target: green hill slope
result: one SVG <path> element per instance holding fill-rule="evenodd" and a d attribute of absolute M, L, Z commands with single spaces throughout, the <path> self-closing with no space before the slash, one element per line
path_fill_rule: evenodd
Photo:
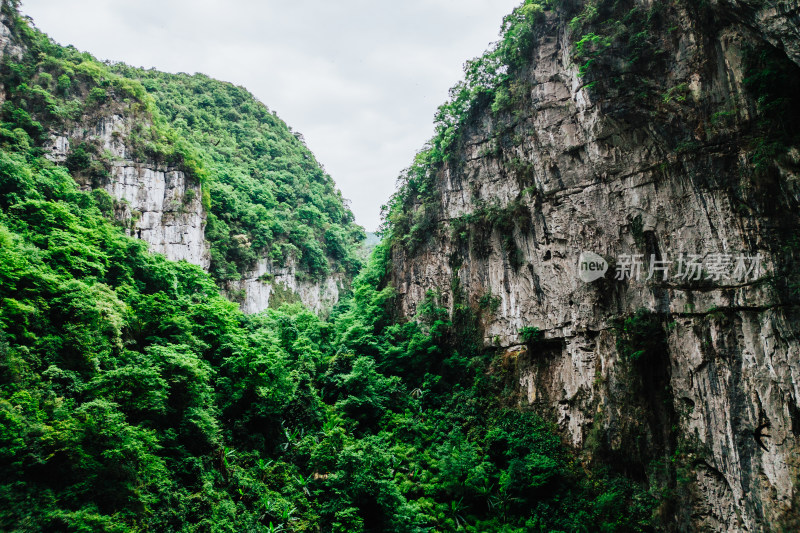
<path fill-rule="evenodd" d="M 181 137 L 191 144 L 208 172 L 211 208 L 206 235 L 211 244 L 212 261 L 211 272 L 218 281 L 235 279 L 242 270 L 252 266 L 258 257 L 267 255 L 279 265 L 297 255 L 301 269 L 314 277 L 321 277 L 333 271 L 356 272 L 359 266 L 354 244 L 364 238 L 364 231 L 353 222 L 353 217 L 331 177 L 327 175 L 302 140 L 302 135 L 296 134 L 245 89 L 201 75 L 167 74 L 152 70 L 140 70 L 117 64 L 111 69 L 124 77 L 140 81 L 160 112 Z M 236 245 L 235 235 L 245 235 L 250 246 Z"/>

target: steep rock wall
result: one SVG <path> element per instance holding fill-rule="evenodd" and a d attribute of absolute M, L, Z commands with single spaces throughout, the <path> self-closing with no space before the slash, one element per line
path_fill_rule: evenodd
<path fill-rule="evenodd" d="M 301 302 L 308 308 L 319 314 L 327 314 L 339 300 L 340 293 L 345 283 L 344 274 L 333 274 L 322 280 L 305 280 L 294 263 L 284 266 L 277 266 L 267 259 L 260 259 L 254 269 L 244 275 L 241 280 L 228 282 L 224 292 L 230 300 L 239 302 L 241 311 L 248 314 L 258 313 L 270 308 L 276 308 L 285 303 Z"/>
<path fill-rule="evenodd" d="M 141 162 L 132 157 L 126 143 L 135 121 L 122 115 L 96 118 L 94 127 L 87 128 L 83 125 L 66 134 L 53 134 L 45 147 L 50 153 L 50 159 L 59 163 L 65 163 L 73 147 L 89 142 L 100 147 L 109 163 L 108 177 L 97 184 L 87 180 L 80 184 L 88 190 L 99 185 L 117 200 L 116 217 L 128 225 L 127 234 L 148 242 L 152 251 L 163 254 L 170 260 L 184 260 L 208 270 L 210 262 L 209 244 L 205 239 L 206 213 L 201 202 L 202 193 L 200 184 L 187 177 L 183 171 L 150 162 Z M 228 282 L 223 292 L 230 299 L 239 303 L 242 311 L 248 314 L 254 314 L 287 302 L 300 302 L 319 314 L 329 311 L 338 300 L 340 292 L 345 283 L 344 275 L 334 274 L 319 280 L 307 280 L 294 264 L 275 267 L 269 259 L 263 258 L 238 281 Z"/>
<path fill-rule="evenodd" d="M 104 152 L 110 166 L 108 177 L 97 184 L 86 182 L 80 184 L 87 190 L 99 185 L 120 202 L 115 215 L 128 224 L 128 234 L 148 242 L 152 251 L 163 254 L 170 260 L 183 260 L 207 269 L 210 262 L 209 248 L 204 236 L 206 214 L 201 203 L 202 194 L 200 184 L 186 177 L 185 172 L 154 163 L 134 160 L 124 142 L 130 135 L 134 120 L 120 114 L 109 117 L 98 117 L 66 134 L 54 133 L 45 148 L 50 150 L 50 157 L 54 162 L 65 163 L 72 147 L 87 143 L 97 144 Z"/>
<path fill-rule="evenodd" d="M 0 59 L 7 55 L 13 58 L 19 58 L 23 52 L 20 46 L 16 42 L 12 33 L 11 25 L 5 12 L 0 12 Z"/>
<path fill-rule="evenodd" d="M 765 39 L 778 49 L 783 50 L 790 59 L 800 65 L 800 3 L 796 0 L 785 0 L 773 2 L 764 2 L 757 0 L 713 0 L 712 2 L 717 8 L 719 13 L 726 17 L 730 17 L 739 23 L 758 32 L 759 36 Z"/>
<path fill-rule="evenodd" d="M 148 242 L 152 251 L 163 254 L 170 260 L 184 260 L 208 270 L 210 263 L 209 245 L 205 238 L 206 214 L 201 202 L 202 193 L 200 184 L 187 177 L 183 171 L 150 162 L 142 162 L 131 156 L 126 142 L 136 121 L 121 115 L 94 118 L 94 127 L 87 128 L 83 124 L 67 134 L 54 133 L 45 147 L 50 153 L 50 159 L 59 163 L 65 163 L 73 147 L 89 142 L 100 147 L 109 163 L 109 176 L 96 185 L 87 180 L 80 184 L 87 190 L 99 185 L 118 201 L 116 216 L 128 226 L 127 234 Z M 344 275 L 334 274 L 319 280 L 306 280 L 293 263 L 282 267 L 273 265 L 269 259 L 263 258 L 238 281 L 228 282 L 223 292 L 230 299 L 239 303 L 242 311 L 248 314 L 254 314 L 287 302 L 300 302 L 319 314 L 329 311 L 338 300 L 341 288 L 345 285 Z"/>
<path fill-rule="evenodd" d="M 5 10 L 0 9 L 0 62 L 6 56 L 17 59 L 22 55 L 23 51 L 16 41 L 13 35 L 11 22 L 9 21 L 9 17 Z M 3 104 L 5 97 L 5 89 L 0 82 L 0 105 Z"/>
<path fill-rule="evenodd" d="M 461 134 L 454 156 L 435 172 L 437 218 L 433 234 L 419 248 L 394 247 L 392 280 L 399 297 L 399 312 L 411 318 L 427 292 L 457 285 L 467 302 L 482 315 L 486 346 L 505 350 L 504 360 L 515 370 L 521 405 L 537 408 L 556 420 L 571 444 L 637 479 L 646 480 L 671 495 L 662 510 L 664 527 L 676 531 L 772 531 L 796 518 L 800 409 L 799 318 L 792 264 L 797 255 L 793 239 L 800 206 L 797 183 L 799 153 L 795 145 L 755 170 L 753 152 L 763 138 L 755 134 L 759 103 L 746 86 L 748 51 L 768 49 L 798 88 L 796 2 L 787 2 L 761 10 L 741 2 L 721 2 L 704 8 L 676 2 L 653 15 L 651 57 L 637 73 L 616 74 L 628 60 L 626 47 L 614 43 L 597 56 L 593 85 L 581 74 L 575 34 L 566 22 L 579 11 L 546 13 L 527 68 L 514 80 L 525 88 L 524 97 L 505 113 L 478 112 Z M 615 262 L 626 253 L 674 260 L 684 253 L 708 260 L 717 254 L 758 256 L 761 270 L 744 281 L 726 279 L 646 281 L 648 260 L 641 280 L 614 280 Z M 594 252 L 612 263 L 605 277 L 589 284 L 578 279 L 581 252 Z M 521 328 L 539 327 L 544 338 L 528 343 L 521 341 Z M 645 327 L 645 334 L 625 337 L 625 316 L 630 328 Z M 445 290 L 440 299 L 452 307 L 459 294 Z M 645 358 L 631 357 L 640 342 L 648 343 Z M 650 14 L 655 5 L 644 1 L 635 5 Z M 634 318 L 643 307 L 652 313 Z"/>

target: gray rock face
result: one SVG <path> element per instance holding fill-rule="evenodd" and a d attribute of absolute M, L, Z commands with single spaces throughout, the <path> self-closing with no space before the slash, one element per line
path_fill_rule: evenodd
<path fill-rule="evenodd" d="M 665 69 L 641 74 L 642 87 L 614 86 L 612 71 L 598 74 L 599 86 L 587 88 L 578 73 L 574 42 L 564 18 L 548 13 L 526 70 L 515 80 L 527 87 L 524 98 L 505 114 L 478 113 L 459 141 L 456 156 L 436 172 L 438 227 L 425 244 L 414 250 L 394 248 L 392 281 L 399 294 L 399 311 L 411 318 L 428 290 L 450 287 L 455 278 L 473 309 L 487 294 L 498 300 L 496 309 L 480 311 L 487 345 L 502 349 L 516 372 L 522 406 L 534 406 L 557 421 L 566 438 L 578 449 L 638 479 L 668 488 L 675 496 L 678 512 L 664 510 L 664 528 L 676 531 L 772 531 L 796 517 L 800 439 L 800 314 L 790 281 L 800 202 L 797 171 L 800 154 L 796 147 L 771 160 L 768 171 L 753 171 L 755 99 L 745 88 L 743 58 L 748 47 L 782 42 L 786 62 L 798 60 L 797 2 L 786 2 L 759 11 L 745 2 L 718 2 L 710 23 L 690 8 L 670 7 L 655 42 Z M 580 280 L 580 256 L 588 251 L 610 262 L 606 276 L 590 283 Z M 693 255 L 704 264 L 703 281 L 677 277 L 680 259 Z M 633 254 L 642 254 L 641 279 L 613 279 Z M 519 337 L 522 327 L 539 327 L 544 340 L 525 345 Z M 620 321 L 627 317 L 633 329 L 653 320 L 656 327 L 630 339 Z M 671 262 L 668 280 L 659 271 L 648 281 L 651 258 Z M 482 222 L 488 205 L 505 215 L 505 226 Z M 755 269 L 743 280 L 733 276 L 739 257 Z M 622 51 L 611 46 L 603 64 L 623 63 Z M 446 291 L 441 300 L 452 307 L 456 296 Z M 645 89 L 653 96 L 637 101 L 635 93 Z M 642 307 L 652 313 L 631 318 Z"/>
<path fill-rule="evenodd" d="M 22 57 L 23 51 L 13 38 L 9 22 L 5 13 L 0 11 L 0 60 L 6 55 L 18 60 Z"/>
<path fill-rule="evenodd" d="M 207 216 L 201 204 L 201 189 L 200 184 L 188 179 L 184 172 L 148 162 L 134 161 L 127 152 L 124 141 L 129 135 L 132 121 L 120 115 L 98 118 L 93 128 L 77 128 L 67 134 L 53 134 L 47 147 L 50 151 L 50 159 L 59 162 L 65 161 L 70 150 L 70 146 L 89 141 L 100 145 L 111 159 L 109 177 L 101 186 L 121 203 L 116 213 L 119 218 L 130 223 L 129 234 L 148 242 L 152 251 L 163 254 L 170 260 L 183 260 L 207 269 L 210 262 L 209 247 L 204 235 Z M 87 189 L 92 184 L 84 184 Z"/>
<path fill-rule="evenodd" d="M 800 2 L 796 0 L 782 0 L 767 2 L 756 0 L 715 0 L 711 2 L 732 16 L 741 23 L 751 28 L 755 28 L 763 38 L 767 40 L 774 46 L 784 51 L 789 58 L 796 63 L 800 65 Z"/>
<path fill-rule="evenodd" d="M 259 313 L 271 307 L 278 307 L 281 303 L 302 302 L 306 307 L 319 314 L 327 314 L 338 301 L 341 290 L 345 283 L 344 274 L 333 274 L 320 281 L 301 280 L 295 264 L 290 264 L 284 267 L 275 266 L 267 259 L 262 259 L 251 272 L 249 272 L 238 281 L 228 282 L 225 293 L 228 298 L 240 303 L 240 309 L 247 314 Z"/>
<path fill-rule="evenodd" d="M 8 17 L 3 11 L 0 11 L 0 61 L 2 61 L 5 56 L 9 56 L 14 59 L 18 60 L 22 55 L 23 51 L 18 45 L 13 38 Z M 0 105 L 2 105 L 5 99 L 5 91 L 2 83 L 0 85 Z"/>
<path fill-rule="evenodd" d="M 80 186 L 85 190 L 101 187 L 117 200 L 114 215 L 127 226 L 127 233 L 148 243 L 151 251 L 165 255 L 169 260 L 184 260 L 208 270 L 211 261 L 210 246 L 205 237 L 207 215 L 202 204 L 201 185 L 188 177 L 183 171 L 137 157 L 129 149 L 128 142 L 135 127 L 147 128 L 141 113 L 131 109 L 127 102 L 115 100 L 100 110 L 92 110 L 80 120 L 63 129 L 69 131 L 53 131 L 44 147 L 51 161 L 65 164 L 72 149 L 85 143 L 96 148 L 95 160 L 100 153 L 109 174 L 100 180 L 77 176 Z M 230 283 L 224 292 L 230 298 L 239 302 L 244 313 L 256 313 L 264 310 L 279 300 L 300 301 L 313 310 L 323 313 L 331 309 L 338 300 L 340 291 L 346 281 L 344 275 L 334 274 L 321 281 L 307 281 L 293 264 L 281 268 L 273 267 L 267 259 L 262 259 L 242 280 Z M 13 34 L 7 13 L 16 9 L 6 0 L 2 0 L 0 15 L 0 61 L 6 54 L 19 61 L 25 51 Z M 0 106 L 3 102 L 5 92 L 0 84 Z M 276 286 L 281 297 L 273 297 Z"/>
<path fill-rule="evenodd" d="M 98 144 L 111 160 L 109 178 L 100 185 L 120 203 L 116 213 L 118 218 L 129 223 L 128 233 L 149 243 L 151 251 L 163 254 L 170 260 L 184 260 L 208 270 L 210 263 L 210 249 L 205 237 L 206 214 L 201 203 L 202 194 L 200 185 L 187 178 L 184 172 L 148 162 L 136 161 L 129 153 L 125 143 L 134 122 L 120 114 L 110 117 L 99 117 L 92 128 L 79 127 L 66 134 L 53 134 L 46 148 L 52 161 L 65 163 L 72 146 L 87 142 Z M 239 302 L 243 312 L 251 314 L 260 312 L 286 301 L 299 301 L 319 314 L 329 311 L 338 300 L 340 291 L 345 282 L 344 275 L 334 274 L 321 281 L 306 281 L 293 263 L 283 267 L 274 266 L 265 257 L 239 281 L 229 282 L 223 292 L 229 299 Z M 93 184 L 85 183 L 83 188 L 90 189 Z"/>
<path fill-rule="evenodd" d="M 100 118 L 93 129 L 77 128 L 67 134 L 53 134 L 46 148 L 52 161 L 65 162 L 71 147 L 87 141 L 100 145 L 111 159 L 110 177 L 100 185 L 120 203 L 116 213 L 118 218 L 129 223 L 128 233 L 149 243 L 151 250 L 176 261 L 183 260 L 208 269 L 210 262 L 210 249 L 205 237 L 206 214 L 201 203 L 201 189 L 199 184 L 187 179 L 185 172 L 160 166 L 153 163 L 135 161 L 129 154 L 124 141 L 128 136 L 133 123 L 121 115 Z M 343 275 L 332 275 L 321 281 L 306 281 L 293 263 L 284 267 L 273 266 L 265 257 L 239 281 L 229 282 L 223 292 L 229 299 L 239 302 L 241 310 L 248 314 L 257 313 L 284 302 L 298 301 L 318 313 L 327 313 L 338 300 L 340 291 L 345 282 Z M 93 185 L 87 183 L 83 186 L 88 189 Z"/>

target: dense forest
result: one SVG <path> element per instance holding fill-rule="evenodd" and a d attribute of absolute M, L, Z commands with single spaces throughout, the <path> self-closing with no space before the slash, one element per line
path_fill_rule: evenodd
<path fill-rule="evenodd" d="M 432 290 L 414 320 L 400 320 L 394 307 L 395 291 L 387 282 L 392 246 L 416 246 L 432 222 L 429 212 L 409 205 L 431 195 L 430 168 L 446 160 L 459 129 L 477 104 L 501 111 L 515 95 L 511 78 L 547 4 L 528 0 L 504 20 L 501 39 L 486 55 L 467 64 L 466 81 L 456 87 L 437 117 L 437 136 L 404 175 L 403 187 L 387 206 L 383 240 L 363 265 L 356 245 L 365 237 L 331 180 L 297 134 L 243 89 L 199 75 L 176 75 L 100 63 L 76 49 L 58 46 L 20 17 L 13 2 L 3 2 L 3 12 L 26 51 L 20 62 L 6 54 L 1 67 L 0 154 L 0 529 L 7 531 L 334 531 L 338 532 L 491 531 L 650 531 L 666 494 L 582 458 L 562 442 L 554 425 L 532 410 L 519 408 L 511 360 L 483 346 L 480 314 L 493 306 L 491 295 L 478 308 L 458 300 L 451 313 Z M 42 147 L 50 131 L 90 120 L 122 103 L 135 109 L 149 126 L 130 141 L 143 155 L 184 169 L 203 185 L 212 257 L 210 272 L 148 252 L 146 244 L 129 236 L 114 215 L 113 200 L 102 188 L 87 191 L 76 184 L 76 174 L 104 176 L 103 154 L 81 146 L 63 166 L 49 161 Z M 278 262 L 294 256 L 312 279 L 338 270 L 353 277 L 352 289 L 324 320 L 296 303 L 249 317 L 219 294 L 219 284 L 238 277 L 263 254 Z M 529 345 L 541 340 L 533 327 L 521 333 Z"/>

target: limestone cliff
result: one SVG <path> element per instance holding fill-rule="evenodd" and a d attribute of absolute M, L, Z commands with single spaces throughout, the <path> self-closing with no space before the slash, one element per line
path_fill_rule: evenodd
<path fill-rule="evenodd" d="M 10 17 L 7 12 L 0 10 L 0 62 L 5 58 L 17 59 L 21 57 L 23 51 L 12 35 Z M 5 87 L 0 82 L 0 106 L 5 100 Z"/>
<path fill-rule="evenodd" d="M 0 59 L 7 55 L 13 59 L 18 59 L 22 56 L 23 51 L 12 35 L 11 26 L 8 13 L 0 12 Z"/>
<path fill-rule="evenodd" d="M 170 260 L 184 260 L 208 270 L 210 263 L 210 248 L 205 236 L 207 213 L 201 201 L 202 196 L 201 185 L 181 170 L 151 161 L 137 160 L 125 143 L 135 125 L 141 127 L 141 118 L 132 119 L 123 115 L 100 116 L 87 120 L 95 127 L 87 128 L 83 123 L 67 133 L 53 133 L 45 148 L 50 151 L 50 160 L 66 164 L 72 147 L 91 143 L 104 152 L 109 170 L 106 178 L 82 181 L 83 188 L 89 189 L 100 186 L 118 201 L 115 210 L 116 217 L 125 224 L 130 235 L 148 242 L 152 251 L 163 254 Z M 239 303 L 243 313 L 254 314 L 285 303 L 300 302 L 319 314 L 329 311 L 338 300 L 340 291 L 346 284 L 345 276 L 338 274 L 327 276 L 321 280 L 309 280 L 294 262 L 282 267 L 265 258 L 260 258 L 253 269 L 246 272 L 239 280 L 225 283 L 223 293 L 231 300 Z"/>
<path fill-rule="evenodd" d="M 429 169 L 434 193 L 407 193 L 403 201 L 421 230 L 415 238 L 395 239 L 391 279 L 398 292 L 399 312 L 410 318 L 430 290 L 441 291 L 440 299 L 451 306 L 466 302 L 481 315 L 486 346 L 504 350 L 503 363 L 515 373 L 520 404 L 541 410 L 557 421 L 567 440 L 593 460 L 604 462 L 663 491 L 662 523 L 671 531 L 770 531 L 796 527 L 800 431 L 800 320 L 795 269 L 799 207 L 797 129 L 800 86 L 800 11 L 798 2 L 614 2 L 564 2 L 542 13 L 523 66 L 512 69 L 509 106 L 477 103 L 444 162 Z M 578 278 L 581 253 L 596 252 L 610 264 L 606 276 L 590 284 Z M 759 257 L 759 268 L 744 280 L 708 271 L 721 256 L 732 270 L 737 258 Z M 699 279 L 676 276 L 681 260 L 692 255 L 706 266 Z M 615 280 L 623 261 L 641 253 L 643 276 Z M 650 266 L 661 266 L 672 260 L 670 276 L 647 279 Z"/>
<path fill-rule="evenodd" d="M 224 293 L 230 300 L 238 302 L 243 313 L 252 314 L 271 308 L 276 308 L 285 303 L 295 303 L 299 302 L 318 313 L 327 314 L 339 300 L 340 294 L 347 284 L 346 277 L 342 274 L 334 274 L 327 276 L 322 280 L 309 280 L 305 274 L 298 269 L 295 261 L 286 266 L 276 265 L 267 258 L 262 258 L 257 263 L 254 269 L 246 273 L 240 280 L 228 282 Z"/>
<path fill-rule="evenodd" d="M 107 158 L 108 173 L 100 179 L 83 181 L 82 186 L 89 189 L 100 186 L 119 201 L 116 211 L 117 218 L 126 224 L 128 233 L 149 243 L 151 251 L 163 254 L 170 260 L 183 260 L 207 269 L 210 261 L 209 250 L 204 234 L 206 214 L 201 202 L 202 193 L 200 184 L 186 175 L 184 171 L 151 161 L 142 161 L 131 155 L 125 141 L 131 134 L 132 127 L 136 120 L 122 115 L 104 116 L 93 116 L 84 124 L 78 125 L 68 133 L 53 132 L 45 148 L 50 150 L 50 160 L 65 164 L 74 147 L 90 144 L 98 147 Z"/>

